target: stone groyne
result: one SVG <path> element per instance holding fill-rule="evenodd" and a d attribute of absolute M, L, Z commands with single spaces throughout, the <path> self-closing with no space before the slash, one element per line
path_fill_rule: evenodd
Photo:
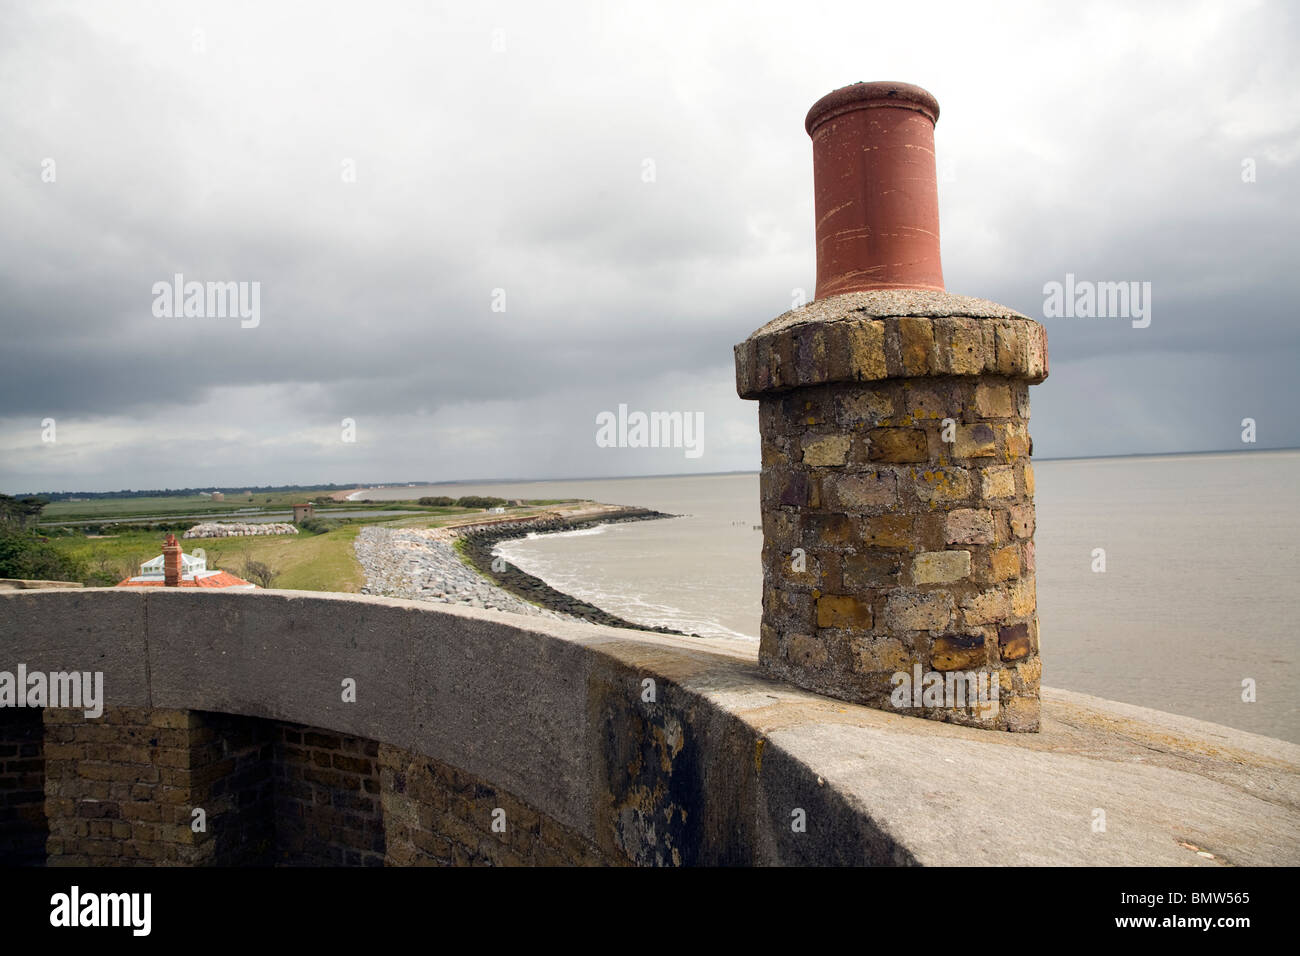
<path fill-rule="evenodd" d="M 493 517 L 457 526 L 427 529 L 368 526 L 360 531 L 353 548 L 367 578 L 361 593 L 549 617 L 566 616 L 608 626 L 673 634 L 683 633 L 666 627 L 651 628 L 628 621 L 553 587 L 493 554 L 498 542 L 533 534 L 562 532 L 602 524 L 675 517 L 645 508 L 615 508 L 601 506 L 574 514 L 552 512 L 530 517 Z"/>
<path fill-rule="evenodd" d="M 429 602 L 499 610 L 517 614 L 542 615 L 547 612 L 493 585 L 465 563 L 455 549 L 453 536 L 445 529 L 388 528 L 381 526 L 368 526 L 361 529 L 354 544 L 354 550 L 367 578 L 362 593 Z"/>
<path fill-rule="evenodd" d="M 494 549 L 499 542 L 533 534 L 556 533 L 604 524 L 671 518 L 677 516 L 643 508 L 628 507 L 569 516 L 550 514 L 531 519 L 467 526 L 450 530 L 456 534 L 463 555 L 471 565 L 501 588 L 533 604 L 596 624 L 666 634 L 693 636 L 667 627 L 650 627 L 625 620 L 583 600 L 556 590 L 544 581 L 495 556 Z"/>

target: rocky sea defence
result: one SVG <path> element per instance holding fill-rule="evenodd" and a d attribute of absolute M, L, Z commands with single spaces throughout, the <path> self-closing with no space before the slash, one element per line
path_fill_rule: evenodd
<path fill-rule="evenodd" d="M 664 627 L 649 627 L 617 617 L 587 602 L 557 590 L 493 553 L 499 541 L 535 534 L 563 532 L 601 524 L 668 518 L 675 516 L 641 508 L 603 508 L 592 512 L 573 515 L 550 513 L 532 518 L 492 520 L 446 528 L 427 529 L 364 527 L 353 546 L 367 578 L 362 593 L 492 609 L 521 614 L 572 617 L 603 625 L 673 634 L 683 633 Z"/>
<path fill-rule="evenodd" d="M 457 529 L 458 545 L 466 560 L 481 573 L 494 581 L 502 588 L 531 602 L 589 622 L 608 626 L 680 635 L 684 632 L 665 627 L 653 627 L 628 621 L 580 599 L 554 589 L 544 581 L 520 569 L 494 554 L 495 546 L 501 541 L 535 534 L 556 533 L 605 524 L 671 518 L 677 516 L 642 508 L 621 508 L 594 513 L 569 516 L 549 515 L 524 520 L 486 524 Z"/>
<path fill-rule="evenodd" d="M 354 543 L 354 550 L 366 576 L 366 584 L 361 593 L 406 599 L 493 609 L 514 613 L 531 615 L 552 614 L 495 586 L 463 561 L 454 546 L 454 535 L 447 529 L 388 528 L 380 526 L 368 526 L 361 529 Z"/>

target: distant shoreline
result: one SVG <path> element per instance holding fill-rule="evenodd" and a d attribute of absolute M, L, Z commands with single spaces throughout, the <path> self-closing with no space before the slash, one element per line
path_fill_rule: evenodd
<path fill-rule="evenodd" d="M 443 480 L 418 483 L 415 488 L 436 488 L 456 486 L 517 485 L 572 482 L 635 481 L 675 478 L 697 478 L 760 475 L 760 469 L 742 470 L 611 476 L 579 476 L 520 478 L 486 478 Z M 1250 448 L 1195 451 L 1153 452 L 1057 457 L 1033 456 L 1034 462 L 1083 462 L 1092 461 L 1250 455 L 1278 453 L 1300 452 L 1300 447 Z M 396 482 L 382 486 L 368 486 L 348 493 L 348 500 L 358 501 L 364 493 L 405 488 L 409 483 Z"/>
<path fill-rule="evenodd" d="M 580 528 L 607 524 L 670 518 L 678 516 L 638 507 L 617 507 L 610 510 L 592 514 L 542 516 L 521 520 L 472 524 L 456 527 L 457 550 L 466 564 L 504 590 L 528 602 L 558 613 L 600 625 L 684 636 L 699 636 L 663 626 L 652 626 L 626 620 L 578 598 L 555 589 L 545 581 L 496 556 L 493 551 L 499 542 L 534 534 L 560 533 Z"/>
<path fill-rule="evenodd" d="M 638 475 L 598 476 L 594 475 L 550 477 L 454 479 L 413 483 L 409 482 L 385 482 L 382 488 L 373 484 L 356 487 L 351 490 L 330 492 L 330 496 L 337 500 L 351 501 L 362 500 L 359 496 L 372 491 L 405 488 L 412 485 L 417 488 L 453 486 L 524 484 L 588 481 L 628 481 L 664 478 L 717 477 L 761 474 L 758 468 L 713 472 L 693 472 Z M 1259 455 L 1275 453 L 1300 452 L 1300 447 L 1280 447 L 1276 448 L 1229 448 L 1196 451 L 1140 452 L 1058 457 L 1033 456 L 1036 462 L 1051 462 L 1093 461 L 1116 459 Z M 133 495 L 131 488 L 115 491 L 54 491 L 9 493 L 15 497 L 60 495 L 92 495 L 110 498 Z M 316 490 L 305 486 L 302 495 Z"/>

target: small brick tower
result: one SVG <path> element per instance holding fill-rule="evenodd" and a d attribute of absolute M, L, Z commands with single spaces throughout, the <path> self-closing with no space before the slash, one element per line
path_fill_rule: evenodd
<path fill-rule="evenodd" d="M 162 551 L 163 559 L 164 587 L 177 587 L 181 585 L 183 574 L 182 549 L 174 534 L 168 533 L 165 538 Z"/>
<path fill-rule="evenodd" d="M 1042 325 L 1001 305 L 944 292 L 939 250 L 937 182 L 933 133 L 939 110 L 935 97 L 913 85 L 877 82 L 845 86 L 816 102 L 805 123 L 813 142 L 817 255 L 816 299 L 768 323 L 735 348 L 738 394 L 760 402 L 764 589 L 759 665 L 773 675 L 820 693 L 886 710 L 995 729 L 1038 730 L 1040 668 L 1035 588 L 1034 518 L 1028 388 L 1048 376 L 1047 340 Z"/>

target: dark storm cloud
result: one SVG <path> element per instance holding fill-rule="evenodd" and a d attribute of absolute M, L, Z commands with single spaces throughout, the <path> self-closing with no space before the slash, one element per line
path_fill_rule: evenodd
<path fill-rule="evenodd" d="M 0 354 L 0 484 L 9 489 L 83 487 L 238 482 L 247 466 L 265 482 L 757 468 L 756 409 L 733 397 L 730 347 L 813 287 L 811 160 L 802 120 L 808 104 L 835 85 L 887 76 L 919 82 L 937 94 L 945 275 L 951 291 L 988 297 L 1043 319 L 1043 285 L 1071 273 L 1081 280 L 1151 282 L 1152 325 L 1136 330 L 1124 319 L 1048 319 L 1053 375 L 1033 396 L 1036 452 L 1069 455 L 1230 447 L 1241 417 L 1261 419 L 1261 445 L 1300 445 L 1293 366 L 1300 349 L 1294 307 L 1300 137 L 1295 15 L 1288 6 L 1041 9 L 1009 6 L 997 20 L 959 4 L 931 11 L 925 48 L 907 51 L 888 39 L 915 24 L 854 5 L 799 15 L 786 8 L 569 9 L 315 5 L 307 16 L 251 5 L 51 4 L 0 10 L 0 282 L 4 347 Z M 707 412 L 712 451 L 697 462 L 601 454 L 592 440 L 594 414 L 622 403 Z M 261 283 L 261 320 L 155 318 L 151 286 L 178 273 L 190 280 Z M 54 416 L 80 450 L 41 448 L 39 421 Z M 337 447 L 343 417 L 367 422 L 365 449 Z M 42 182 L 44 159 L 57 162 L 57 181 Z M 505 290 L 506 312 L 492 311 L 495 289 Z M 1241 181 L 1246 159 L 1255 162 L 1256 182 Z"/>

